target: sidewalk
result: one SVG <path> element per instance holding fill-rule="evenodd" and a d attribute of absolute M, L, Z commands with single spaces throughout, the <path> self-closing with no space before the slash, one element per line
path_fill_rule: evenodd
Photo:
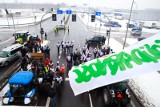
<path fill-rule="evenodd" d="M 21 17 L 13 17 L 13 20 L 12 17 L 8 18 L 8 20 L 7 22 L 7 18 L 0 18 L 0 23 L 1 21 L 0 26 L 1 29 L 0 30 L 5 29 L 7 29 L 5 30 L 9 29 L 8 24 L 9 21 L 9 25 L 12 29 L 13 28 L 15 23 L 15 27 L 19 27 L 28 26 L 32 25 L 37 24 L 40 22 L 42 17 L 45 13 L 44 12 L 42 13 L 35 13 L 35 16 Z M 48 14 L 43 17 L 43 21 L 51 17 L 51 14 L 50 13 Z M 14 20 L 14 25 L 13 23 Z M 36 15 L 36 19 L 35 17 Z"/>

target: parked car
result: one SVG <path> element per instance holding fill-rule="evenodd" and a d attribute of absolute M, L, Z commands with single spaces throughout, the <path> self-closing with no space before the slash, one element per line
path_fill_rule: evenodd
<path fill-rule="evenodd" d="M 108 27 L 112 26 L 110 27 L 121 27 L 121 25 L 117 22 L 110 21 L 110 22 L 104 24 L 104 26 Z"/>
<path fill-rule="evenodd" d="M 88 43 L 95 44 L 93 43 L 104 44 L 105 43 L 106 37 L 99 35 L 94 35 L 94 36 L 88 39 L 86 39 L 86 43 Z"/>
<path fill-rule="evenodd" d="M 131 35 L 135 36 L 133 35 L 139 35 L 139 37 L 142 33 L 142 28 L 136 27 L 134 29 L 133 27 L 131 31 Z"/>
<path fill-rule="evenodd" d="M 140 37 L 139 39 L 138 37 L 138 41 L 140 41 L 147 38 L 143 37 Z"/>
<path fill-rule="evenodd" d="M 60 30 L 62 29 L 65 29 L 65 25 L 64 24 L 60 24 L 55 27 Z"/>
<path fill-rule="evenodd" d="M 108 85 L 103 88 L 103 97 L 104 103 L 108 106 L 110 106 L 114 104 L 118 105 L 120 107 L 124 107 L 128 105 L 130 103 L 131 97 L 129 90 L 127 86 L 127 82 L 125 81 L 121 81 L 123 82 L 120 82 Z"/>
<path fill-rule="evenodd" d="M 0 66 L 7 66 L 10 62 L 15 60 L 15 59 L 19 57 L 18 51 L 20 51 L 22 49 L 23 45 L 19 44 L 14 44 L 12 45 L 7 47 L 1 50 L 3 51 L 0 51 Z"/>
<path fill-rule="evenodd" d="M 11 104 L 18 105 L 16 104 L 21 105 L 32 105 L 36 104 L 37 99 L 36 97 L 36 93 L 34 81 L 34 76 L 33 72 L 27 71 L 20 71 L 16 73 L 9 79 L 8 84 L 9 84 L 9 88 L 3 97 L 2 101 L 3 103 L 3 105 L 9 105 Z"/>

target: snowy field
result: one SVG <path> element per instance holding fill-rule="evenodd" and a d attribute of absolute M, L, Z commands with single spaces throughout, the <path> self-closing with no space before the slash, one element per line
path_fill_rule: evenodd
<path fill-rule="evenodd" d="M 34 10 L 34 14 L 32 11 L 33 10 L 28 9 L 24 9 L 20 10 L 13 9 L 12 12 L 13 13 L 17 12 L 21 12 L 21 16 L 19 17 L 15 17 L 11 18 L 13 17 L 9 17 L 8 16 L 8 21 L 6 16 L 5 18 L 5 16 L 0 18 L 0 27 L 6 27 L 8 26 L 8 22 L 9 22 L 9 25 L 12 26 L 13 26 L 13 21 L 16 27 L 17 26 L 25 26 L 32 25 L 36 23 L 39 23 L 40 22 L 42 17 L 42 16 L 46 13 L 38 10 Z M 48 18 L 51 17 L 51 14 L 48 14 L 44 16 L 43 20 Z M 6 13 L 2 12 L 3 15 Z"/>

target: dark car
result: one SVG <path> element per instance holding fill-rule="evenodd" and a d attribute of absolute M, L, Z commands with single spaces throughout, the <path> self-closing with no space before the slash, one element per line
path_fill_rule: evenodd
<path fill-rule="evenodd" d="M 121 81 L 123 82 L 120 82 L 108 85 L 103 88 L 103 98 L 104 102 L 107 106 L 111 106 L 111 105 L 115 104 L 122 107 L 125 107 L 130 103 L 131 97 L 129 90 L 127 86 L 127 82 L 125 81 Z"/>
<path fill-rule="evenodd" d="M 100 35 L 96 35 L 91 38 L 87 39 L 86 38 L 86 43 L 88 43 L 95 44 L 93 43 L 104 44 L 105 43 L 106 37 Z"/>
<path fill-rule="evenodd" d="M 143 37 L 140 37 L 139 39 L 138 37 L 138 41 L 140 41 L 147 38 Z"/>
<path fill-rule="evenodd" d="M 131 35 L 135 36 L 133 35 L 139 35 L 139 37 L 142 33 L 142 29 L 143 28 L 136 27 L 132 28 L 131 33 Z"/>
<path fill-rule="evenodd" d="M 104 24 L 104 26 L 108 27 L 112 26 L 110 27 L 121 27 L 121 25 L 117 22 L 110 21 L 110 22 Z"/>

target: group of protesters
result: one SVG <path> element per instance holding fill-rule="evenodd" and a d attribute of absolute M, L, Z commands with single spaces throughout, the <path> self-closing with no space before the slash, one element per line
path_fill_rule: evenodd
<path fill-rule="evenodd" d="M 62 42 L 60 43 L 61 42 L 57 42 L 56 47 L 57 45 L 57 53 L 60 54 L 60 49 L 64 55 L 65 54 L 73 52 L 74 42 L 73 41 L 69 42 L 60 41 Z"/>
<path fill-rule="evenodd" d="M 53 96 L 54 87 L 59 84 L 62 84 L 64 79 L 64 73 L 66 69 L 64 64 L 60 64 L 60 63 L 58 60 L 56 64 L 53 64 L 53 62 L 50 58 L 50 47 L 47 45 L 43 46 L 41 40 L 40 42 L 38 38 L 31 41 L 31 40 L 26 43 L 21 50 L 20 54 L 21 58 L 21 70 L 27 71 L 31 71 L 32 72 L 39 78 L 43 78 L 43 81 L 37 85 L 38 89 L 39 92 L 40 90 L 40 93 L 45 90 L 45 91 L 50 98 L 51 96 L 51 100 L 54 100 L 50 102 L 53 103 L 53 101 L 55 106 L 55 94 Z M 46 60 L 41 59 L 41 58 L 37 60 L 36 58 L 36 60 L 32 57 L 32 53 L 44 53 L 44 59 Z M 53 81 L 55 81 L 56 84 L 53 88 Z M 64 42 L 64 46 L 65 47 L 65 44 Z M 66 49 L 64 48 L 64 50 Z M 68 51 L 67 49 L 66 51 Z M 56 91 L 57 93 L 57 90 Z"/>
<path fill-rule="evenodd" d="M 90 48 L 89 50 L 90 44 L 86 43 L 88 44 L 85 44 L 82 48 L 78 50 L 79 49 L 75 49 L 74 53 L 73 51 L 71 52 L 66 56 L 67 68 L 69 68 L 69 71 L 73 65 L 74 66 L 75 66 L 80 64 L 84 62 L 87 62 L 93 59 L 101 57 L 105 55 L 112 54 L 113 52 L 113 51 L 109 46 L 105 46 L 101 48 L 94 48 L 93 52 L 91 52 Z M 93 58 L 92 56 L 93 54 Z"/>

